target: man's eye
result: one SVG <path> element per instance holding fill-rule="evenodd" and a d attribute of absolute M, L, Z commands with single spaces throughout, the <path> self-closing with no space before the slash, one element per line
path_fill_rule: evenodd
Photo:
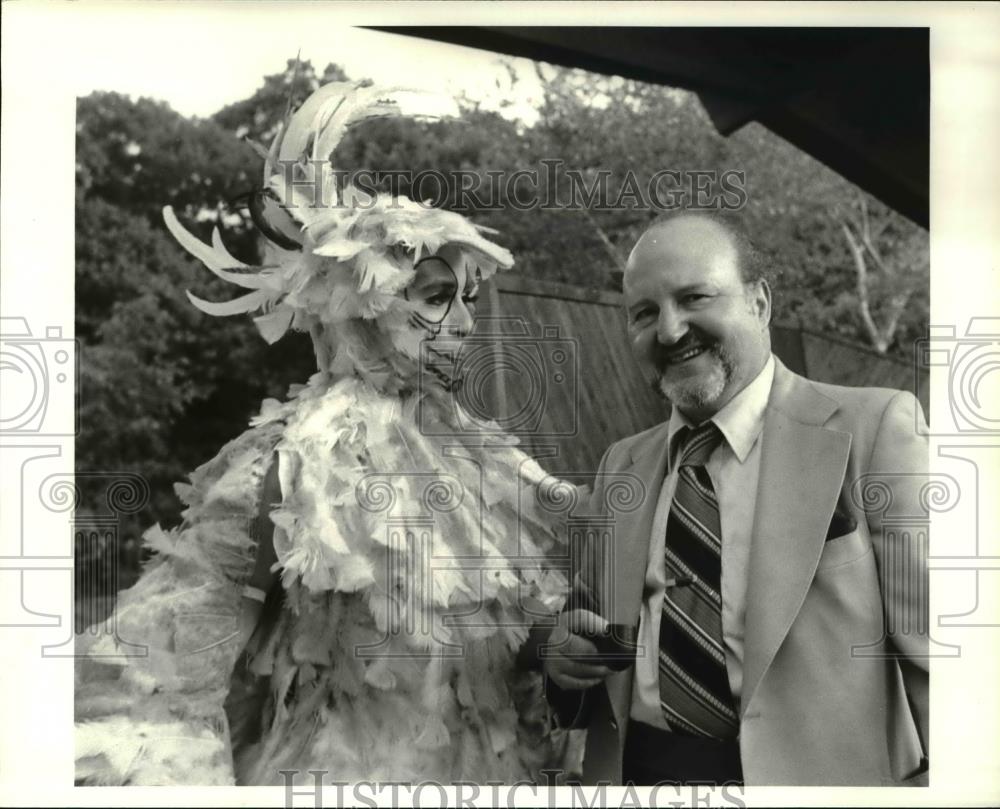
<path fill-rule="evenodd" d="M 426 299 L 426 304 L 436 307 L 446 305 L 450 300 L 452 296 L 445 294 L 438 294 Z"/>
<path fill-rule="evenodd" d="M 639 323 L 644 322 L 654 315 L 654 310 L 649 307 L 645 307 L 632 312 L 632 323 Z"/>
<path fill-rule="evenodd" d="M 688 293 L 682 297 L 681 302 L 684 304 L 696 304 L 708 300 L 711 296 L 704 293 Z"/>

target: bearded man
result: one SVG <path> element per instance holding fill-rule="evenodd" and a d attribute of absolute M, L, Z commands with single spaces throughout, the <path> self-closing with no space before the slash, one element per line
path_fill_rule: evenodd
<path fill-rule="evenodd" d="M 597 547 L 602 532 L 588 532 L 588 546 L 577 560 L 576 592 L 542 652 L 550 701 L 565 725 L 589 728 L 584 768 L 585 783 L 699 783 L 765 785 L 926 785 L 928 709 L 926 558 L 911 535 L 893 530 L 857 491 L 874 481 L 884 483 L 895 510 L 917 513 L 928 462 L 922 410 L 907 391 L 822 385 L 790 372 L 770 351 L 771 293 L 763 264 L 744 231 L 717 214 L 683 213 L 655 224 L 642 235 L 629 257 L 623 283 L 628 331 L 635 357 L 673 406 L 668 421 L 610 446 L 601 463 L 592 503 L 596 515 L 605 499 L 601 483 L 619 473 L 641 478 L 648 496 L 638 509 L 615 516 L 611 552 Z M 637 628 L 639 654 L 634 665 L 618 672 L 604 664 L 593 641 L 610 623 Z"/>

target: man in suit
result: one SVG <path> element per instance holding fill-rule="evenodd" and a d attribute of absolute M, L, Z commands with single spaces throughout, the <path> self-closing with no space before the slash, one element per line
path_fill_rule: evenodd
<path fill-rule="evenodd" d="M 891 499 L 893 514 L 921 514 L 920 489 L 926 481 L 927 448 L 915 425 L 924 417 L 914 396 L 902 391 L 815 384 L 789 371 L 770 351 L 771 293 L 759 257 L 743 231 L 718 215 L 685 213 L 651 226 L 630 254 L 624 278 L 628 333 L 637 360 L 673 405 L 669 421 L 610 446 L 601 463 L 591 504 L 595 514 L 607 517 L 605 482 L 620 474 L 643 482 L 646 497 L 636 510 L 614 514 L 610 551 L 600 546 L 601 531 L 592 531 L 577 561 L 574 596 L 542 651 L 548 696 L 563 724 L 588 728 L 584 782 L 846 785 L 926 784 L 928 709 L 926 559 L 913 536 L 884 523 L 886 501 L 874 503 L 872 493 Z M 600 663 L 592 637 L 610 623 L 639 626 L 636 664 L 618 673 Z"/>

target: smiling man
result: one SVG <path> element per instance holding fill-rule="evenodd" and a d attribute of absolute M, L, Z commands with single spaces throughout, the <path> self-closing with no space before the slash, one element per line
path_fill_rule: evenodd
<path fill-rule="evenodd" d="M 761 372 L 770 354 L 768 327 L 771 303 L 768 283 L 758 275 L 744 279 L 741 264 L 754 264 L 751 246 L 711 219 L 691 216 L 670 220 L 647 231 L 636 245 L 629 259 L 624 289 L 630 339 L 640 364 L 653 375 L 662 393 L 687 417 L 700 423 L 717 412 Z M 740 247 L 746 259 L 740 261 Z"/>
<path fill-rule="evenodd" d="M 584 774 L 587 783 L 854 784 L 926 784 L 927 684 L 926 552 L 906 533 L 884 528 L 882 511 L 864 509 L 858 486 L 886 485 L 895 514 L 921 514 L 920 488 L 926 481 L 927 447 L 916 426 L 924 419 L 914 396 L 902 391 L 824 385 L 794 375 L 770 353 L 771 292 L 759 256 L 740 227 L 717 215 L 685 213 L 653 224 L 630 254 L 623 283 L 628 333 L 638 363 L 674 406 L 667 422 L 611 446 L 601 462 L 592 503 L 593 513 L 614 525 L 610 554 L 595 544 L 606 531 L 596 531 L 578 560 L 575 599 L 561 617 L 543 657 L 550 699 L 564 723 L 589 728 Z M 621 672 L 602 665 L 590 638 L 610 622 L 637 627 L 640 653 L 634 665 Z M 608 514 L 604 484 L 620 472 L 638 477 L 646 485 L 647 501 L 631 512 Z"/>

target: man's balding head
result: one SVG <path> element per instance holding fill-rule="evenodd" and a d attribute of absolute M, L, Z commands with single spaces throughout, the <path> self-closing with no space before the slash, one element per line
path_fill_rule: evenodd
<path fill-rule="evenodd" d="M 765 279 L 770 283 L 772 274 L 762 253 L 756 246 L 742 216 L 733 212 L 697 211 L 686 211 L 667 214 L 653 222 L 642 235 L 636 245 L 641 244 L 646 237 L 663 229 L 679 226 L 683 223 L 688 223 L 697 230 L 700 226 L 704 233 L 723 233 L 727 237 L 735 253 L 740 276 L 745 283 Z"/>

